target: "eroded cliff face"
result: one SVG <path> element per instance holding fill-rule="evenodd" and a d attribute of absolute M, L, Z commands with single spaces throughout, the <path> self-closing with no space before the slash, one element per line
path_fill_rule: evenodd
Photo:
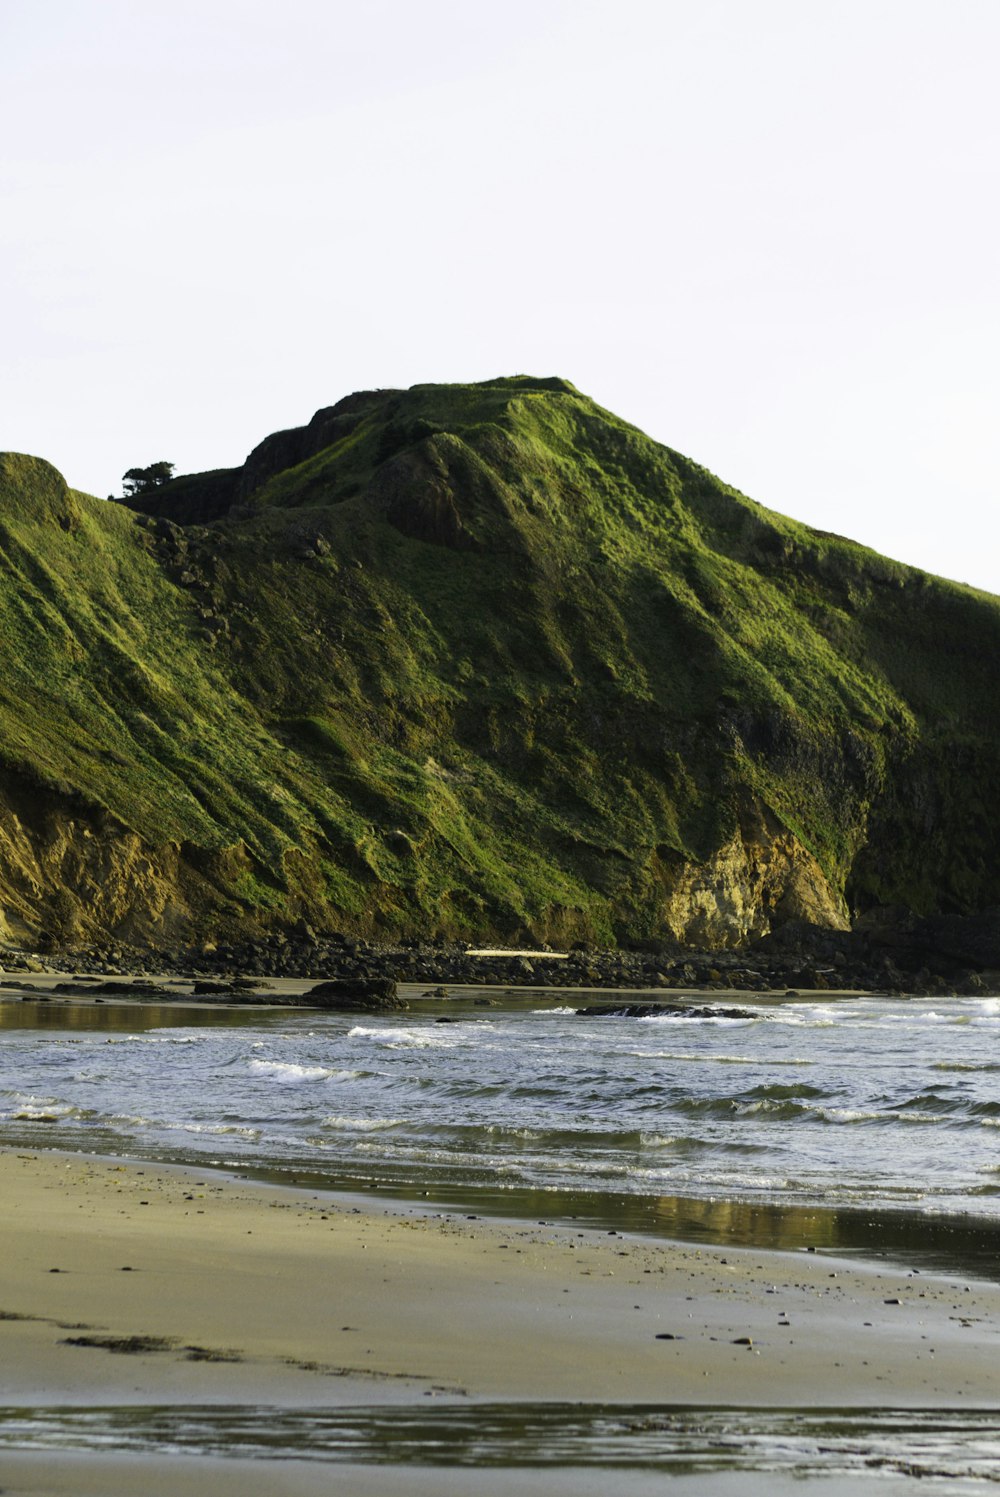
<path fill-rule="evenodd" d="M 779 926 L 793 920 L 834 929 L 849 929 L 850 923 L 845 901 L 830 883 L 813 854 L 759 802 L 752 802 L 742 811 L 735 834 L 704 864 L 683 866 L 662 906 L 662 925 L 678 942 L 710 949 L 736 947 L 765 936 Z"/>
<path fill-rule="evenodd" d="M 138 834 L 109 818 L 68 804 L 52 794 L 9 779 L 0 792 L 0 932 L 4 939 L 22 943 L 61 946 L 112 937 L 144 944 L 163 936 L 171 937 L 192 926 L 198 912 L 192 907 L 190 881 L 182 876 L 180 851 L 176 844 L 157 849 L 146 846 Z"/>
<path fill-rule="evenodd" d="M 362 935 L 427 936 L 429 930 L 404 915 L 385 920 L 386 889 L 373 888 L 370 908 L 348 917 L 325 903 L 315 862 L 299 851 L 285 860 L 281 872 L 286 889 L 263 920 L 233 897 L 253 864 L 244 845 L 209 851 L 185 843 L 150 847 L 137 834 L 108 817 L 62 803 L 56 795 L 9 782 L 0 794 L 0 938 L 20 944 L 65 947 L 96 941 L 123 940 L 139 945 L 184 943 L 220 935 L 255 935 L 305 916 L 321 930 L 335 924 Z M 765 808 L 756 802 L 744 808 L 733 836 L 703 864 L 686 863 L 659 876 L 661 892 L 654 921 L 655 933 L 684 945 L 720 949 L 743 946 L 792 920 L 835 929 L 849 929 L 847 909 L 811 853 Z M 579 913 L 553 908 L 533 923 L 528 935 L 562 944 L 594 933 Z M 439 934 L 454 934 L 445 917 Z"/>

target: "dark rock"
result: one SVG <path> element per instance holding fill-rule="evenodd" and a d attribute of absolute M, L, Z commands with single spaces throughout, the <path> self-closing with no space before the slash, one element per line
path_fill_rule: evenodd
<path fill-rule="evenodd" d="M 137 981 L 112 981 L 99 982 L 87 989 L 88 995 L 100 994 L 106 996 L 118 996 L 138 999 L 145 1001 L 152 999 L 161 1000 L 165 999 L 174 1000 L 178 996 L 175 991 L 149 982 Z"/>
<path fill-rule="evenodd" d="M 677 1018 L 705 1018 L 754 1019 L 759 1016 L 751 1010 L 739 1008 L 703 1005 L 651 1004 L 634 1003 L 630 1004 L 602 1004 L 590 1005 L 576 1010 L 577 1016 L 644 1018 L 654 1017 Z"/>
<path fill-rule="evenodd" d="M 404 1010 L 408 1008 L 407 1002 L 399 997 L 395 980 L 388 978 L 342 978 L 323 982 L 309 989 L 303 996 L 302 1002 L 308 1006 L 326 1009 L 373 1012 Z"/>

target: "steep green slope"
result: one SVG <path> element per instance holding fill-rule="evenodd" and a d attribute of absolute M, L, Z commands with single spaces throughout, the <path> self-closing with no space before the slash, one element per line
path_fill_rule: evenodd
<path fill-rule="evenodd" d="M 738 941 L 791 917 L 842 924 L 851 908 L 900 901 L 922 911 L 965 910 L 999 902 L 1000 862 L 990 830 L 1000 801 L 996 694 L 1000 602 L 885 560 L 858 546 L 772 514 L 557 381 L 512 378 L 477 386 L 426 386 L 351 396 L 301 429 L 267 438 L 240 469 L 178 479 L 142 500 L 143 514 L 74 494 L 37 459 L 0 458 L 0 629 L 7 667 L 0 690 L 0 894 L 11 920 L 44 925 L 58 938 L 108 928 L 147 936 L 181 926 L 254 929 L 306 916 L 326 927 L 408 935 Z"/>

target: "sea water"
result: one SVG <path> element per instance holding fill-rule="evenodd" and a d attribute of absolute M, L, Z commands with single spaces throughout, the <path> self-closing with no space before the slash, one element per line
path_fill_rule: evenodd
<path fill-rule="evenodd" d="M 140 1406 L 0 1409 L 0 1463 L 6 1449 L 103 1454 L 222 1457 L 259 1461 L 290 1459 L 349 1467 L 429 1467 L 438 1471 L 442 1491 L 463 1492 L 462 1471 L 534 1473 L 532 1488 L 517 1483 L 513 1491 L 547 1493 L 558 1476 L 570 1477 L 558 1492 L 661 1494 L 665 1479 L 697 1494 L 796 1493 L 812 1478 L 825 1497 L 920 1490 L 960 1497 L 994 1489 L 1000 1466 L 1000 1436 L 994 1414 L 980 1410 L 754 1410 L 750 1421 L 742 1411 L 691 1406 L 551 1404 L 449 1404 L 438 1407 L 282 1408 L 222 1405 Z"/>
<path fill-rule="evenodd" d="M 570 1215 L 663 1233 L 769 1245 L 939 1243 L 942 1230 L 976 1237 L 990 1261 L 1000 1217 L 1000 998 L 760 1000 L 742 1004 L 749 1017 L 597 1017 L 575 1012 L 564 996 L 509 992 L 481 1008 L 471 994 L 384 1017 L 297 1011 L 7 1003 L 0 1006 L 0 1141 L 218 1167 L 319 1186 L 378 1190 L 530 1214 Z"/>

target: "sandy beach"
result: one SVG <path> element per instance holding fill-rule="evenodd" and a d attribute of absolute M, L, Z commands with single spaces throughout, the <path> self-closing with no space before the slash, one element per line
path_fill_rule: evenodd
<path fill-rule="evenodd" d="M 1000 1288 L 834 1258 L 821 1254 L 709 1249 L 539 1223 L 515 1223 L 373 1205 L 173 1168 L 46 1152 L 0 1152 L 0 1181 L 5 1205 L 0 1374 L 3 1406 L 255 1404 L 291 1408 L 418 1404 L 422 1400 L 694 1404 L 769 1407 L 994 1407 L 998 1401 Z M 3 1454 L 0 1475 L 5 1493 L 130 1490 L 134 1459 Z M 219 1490 L 319 1491 L 324 1467 L 286 1461 L 279 1467 L 223 1460 Z M 182 1458 L 141 1462 L 143 1490 L 183 1492 L 201 1462 Z M 434 1491 L 426 1471 L 391 1472 L 355 1471 L 345 1491 Z"/>

